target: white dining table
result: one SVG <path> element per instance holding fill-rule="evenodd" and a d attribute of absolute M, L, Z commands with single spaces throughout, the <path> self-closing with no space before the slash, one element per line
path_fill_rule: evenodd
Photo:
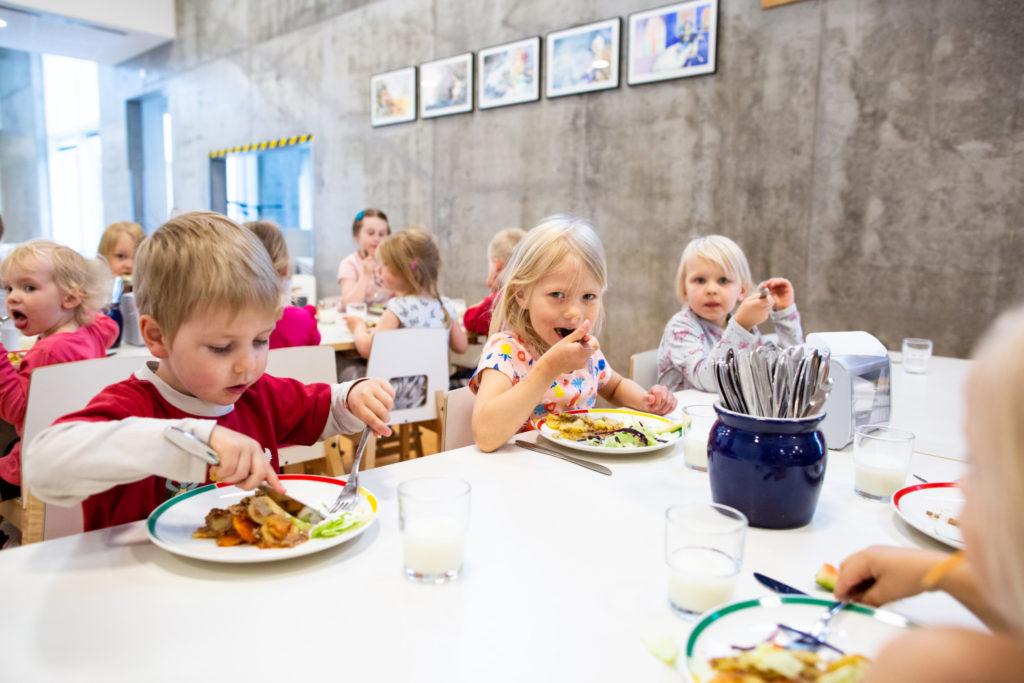
<path fill-rule="evenodd" d="M 295 560 L 255 565 L 224 565 L 180 558 L 151 544 L 143 521 L 0 552 L 0 644 L 0 680 L 24 681 L 261 680 L 446 681 L 680 681 L 681 669 L 667 667 L 646 650 L 645 638 L 670 638 L 682 647 L 691 625 L 668 609 L 663 543 L 665 509 L 674 503 L 711 500 L 707 474 L 685 469 L 680 445 L 645 456 L 592 456 L 613 470 L 610 478 L 548 456 L 507 445 L 491 455 L 469 447 L 367 471 L 359 480 L 381 500 L 379 518 L 367 532 L 349 543 Z M 855 495 L 850 449 L 830 452 L 823 490 L 814 519 L 807 527 L 785 531 L 750 529 L 735 599 L 769 594 L 750 575 L 757 570 L 815 594 L 814 574 L 823 562 L 837 563 L 850 553 L 872 544 L 943 548 L 896 517 L 890 507 Z M 471 518 L 463 577 L 444 586 L 415 584 L 404 579 L 395 487 L 404 480 L 427 475 L 459 476 L 472 484 Z M 920 624 L 948 624 L 981 628 L 972 614 L 943 593 L 929 593 L 889 606 Z M 945 434 L 947 415 L 922 413 L 903 404 L 918 395 L 904 378 L 894 379 L 897 418 L 933 434 Z M 915 453 L 911 471 L 933 481 L 957 480 L 966 465 L 958 459 Z M 924 376 L 931 392 L 962 379 L 966 364 Z M 714 395 L 688 391 L 678 393 L 680 404 L 713 402 Z M 956 454 L 955 444 L 935 441 L 944 453 Z"/>

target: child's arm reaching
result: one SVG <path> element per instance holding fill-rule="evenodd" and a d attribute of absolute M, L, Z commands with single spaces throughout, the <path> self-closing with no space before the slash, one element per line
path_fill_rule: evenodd
<path fill-rule="evenodd" d="M 591 356 L 596 350 L 596 346 L 591 344 L 588 335 L 591 325 L 589 321 L 585 321 L 576 330 L 554 345 L 536 361 L 522 380 L 514 385 L 511 379 L 500 371 L 488 368 L 483 370 L 472 416 L 472 428 L 474 440 L 479 448 L 486 452 L 496 450 L 513 436 L 530 416 L 534 407 L 543 399 L 545 393 L 555 379 L 561 375 L 584 367 Z"/>
<path fill-rule="evenodd" d="M 764 287 L 770 290 L 774 303 L 774 309 L 770 315 L 779 339 L 780 346 L 786 347 L 799 345 L 803 343 L 803 334 L 800 316 L 794 301 L 794 291 L 790 282 L 784 278 L 772 278 L 761 283 L 758 287 Z"/>
<path fill-rule="evenodd" d="M 717 360 L 724 357 L 728 349 L 756 345 L 757 337 L 739 323 L 735 316 L 727 325 L 722 336 L 710 349 L 706 349 L 706 334 L 699 324 L 688 314 L 678 314 L 667 325 L 658 351 L 659 383 L 666 385 L 669 390 L 678 390 L 691 387 L 701 391 L 717 393 L 718 389 L 715 377 L 714 365 Z"/>

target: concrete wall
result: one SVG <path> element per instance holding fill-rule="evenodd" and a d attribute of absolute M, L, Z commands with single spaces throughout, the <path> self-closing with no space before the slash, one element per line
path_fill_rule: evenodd
<path fill-rule="evenodd" d="M 756 277 L 779 275 L 793 279 L 807 329 L 868 329 L 894 348 L 904 336 L 930 336 L 941 354 L 966 355 L 986 322 L 1024 294 L 1024 106 L 1024 10 L 1016 0 L 809 0 L 765 12 L 757 0 L 722 0 L 717 74 L 504 108 L 378 129 L 369 127 L 368 77 L 379 72 L 655 6 L 653 0 L 489 0 L 308 0 L 178 0 L 178 40 L 103 75 L 110 109 L 103 135 L 123 117 L 123 98 L 161 89 L 167 94 L 174 127 L 176 205 L 181 209 L 208 207 L 208 151 L 306 131 L 316 134 L 316 270 L 324 295 L 333 292 L 336 265 L 352 248 L 349 230 L 353 214 L 367 205 L 386 209 L 395 227 L 422 222 L 439 234 L 445 258 L 444 291 L 472 300 L 484 295 L 485 247 L 494 230 L 513 225 L 528 227 L 552 212 L 576 212 L 593 219 L 609 253 L 608 324 L 601 339 L 614 365 L 625 371 L 629 354 L 657 345 L 664 322 L 678 307 L 672 282 L 679 253 L 689 238 L 707 232 L 727 233 L 745 246 Z M 107 166 L 111 212 L 123 204 L 124 170 L 119 161 Z M 123 158 L 114 134 L 106 150 Z"/>
<path fill-rule="evenodd" d="M 48 220 L 48 187 L 45 117 L 41 92 L 41 61 L 39 56 L 23 52 L 0 49 L 0 212 L 3 216 L 5 227 L 4 241 L 14 243 L 40 236 Z"/>

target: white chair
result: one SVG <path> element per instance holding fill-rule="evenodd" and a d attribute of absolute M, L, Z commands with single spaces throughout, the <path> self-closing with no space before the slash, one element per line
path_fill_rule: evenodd
<path fill-rule="evenodd" d="M 645 389 L 649 389 L 652 385 L 656 384 L 658 379 L 657 362 L 658 348 L 634 354 L 630 357 L 630 367 L 629 372 L 630 378 L 636 382 Z"/>
<path fill-rule="evenodd" d="M 472 415 L 475 398 L 475 394 L 467 386 L 444 393 L 439 404 L 440 408 L 441 430 L 440 451 L 452 450 L 474 444 L 472 430 Z"/>
<path fill-rule="evenodd" d="M 334 351 L 330 346 L 305 346 L 274 349 L 269 352 L 266 373 L 278 377 L 292 378 L 307 384 L 312 383 L 336 384 L 337 371 Z M 343 473 L 338 446 L 333 440 L 327 447 L 322 441 L 310 446 L 293 446 L 279 449 L 279 463 L 282 467 L 304 463 L 323 458 L 327 460 L 327 473 L 334 477 Z"/>
<path fill-rule="evenodd" d="M 422 444 L 419 440 L 418 431 L 412 432 L 410 424 L 422 422 L 433 422 L 440 433 L 437 392 L 447 390 L 449 379 L 449 356 L 448 352 L 449 330 L 442 328 L 404 328 L 374 333 L 367 369 L 367 376 L 393 380 L 397 378 L 426 376 L 423 400 L 412 407 L 399 407 L 402 402 L 396 402 L 396 407 L 391 413 L 391 424 L 399 424 L 399 458 L 404 459 L 410 454 L 409 441 L 410 435 L 415 439 L 418 452 L 423 455 Z"/>
<path fill-rule="evenodd" d="M 24 507 L 26 523 L 22 529 L 22 543 L 28 543 L 80 533 L 84 530 L 81 505 L 71 508 L 47 505 L 24 492 L 30 492 L 32 468 L 30 443 L 36 435 L 60 417 L 84 408 L 93 397 L 108 385 L 127 379 L 149 359 L 137 356 L 110 356 L 112 357 L 39 367 L 32 372 L 23 433 L 21 456 L 22 466 L 22 503 Z"/>

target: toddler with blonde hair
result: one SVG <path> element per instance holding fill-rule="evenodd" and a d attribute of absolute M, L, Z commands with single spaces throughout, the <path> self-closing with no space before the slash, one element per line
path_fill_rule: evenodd
<path fill-rule="evenodd" d="M 371 379 L 337 385 L 309 384 L 265 374 L 270 336 L 281 313 L 282 283 L 266 249 L 252 232 L 214 212 L 193 212 L 175 216 L 146 239 L 139 250 L 135 279 L 141 334 L 155 361 L 147 362 L 130 378 L 101 390 L 84 409 L 60 419 L 33 440 L 33 493 L 48 503 L 67 506 L 82 503 L 86 531 L 142 519 L 170 497 L 214 478 L 250 490 L 265 482 L 283 491 L 277 476 L 279 447 L 310 444 L 341 433 L 353 433 L 369 425 L 377 434 L 391 434 L 387 424 L 394 391 L 386 381 Z M 211 468 L 205 459 L 183 450 L 164 436 L 169 427 L 184 431 L 209 447 L 219 462 Z"/>
<path fill-rule="evenodd" d="M 489 330 L 493 305 L 500 287 L 500 277 L 514 250 L 526 233 L 521 228 L 509 228 L 500 231 L 492 238 L 488 246 L 487 252 L 489 267 L 487 277 L 487 285 L 490 291 L 489 295 L 477 305 L 467 308 L 462 318 L 467 331 L 483 335 L 488 334 Z"/>
<path fill-rule="evenodd" d="M 90 261 L 70 248 L 48 241 L 38 240 L 19 245 L 0 264 L 0 280 L 6 292 L 7 312 L 22 335 L 39 337 L 15 367 L 8 358 L 8 351 L 0 343 L 0 417 L 13 425 L 19 437 L 22 435 L 32 370 L 42 366 L 103 357 L 118 335 L 117 323 L 98 312 L 103 302 L 106 279 L 105 266 L 98 261 Z M 17 497 L 20 484 L 20 443 L 16 443 L 9 454 L 0 459 L 0 500 Z"/>
<path fill-rule="evenodd" d="M 130 221 L 119 221 L 110 224 L 102 234 L 97 253 L 105 259 L 113 276 L 131 277 L 133 271 L 135 254 L 145 235 L 140 224 Z"/>
<path fill-rule="evenodd" d="M 709 392 L 718 392 L 714 376 L 714 361 L 724 356 L 728 349 L 756 348 L 764 343 L 756 326 L 770 319 L 774 323 L 780 346 L 786 347 L 803 343 L 803 333 L 791 283 L 786 278 L 770 278 L 754 287 L 748 262 L 741 248 L 731 239 L 717 234 L 693 239 L 683 251 L 677 272 L 676 283 L 677 298 L 685 306 L 667 322 L 658 350 L 658 380 L 673 390 L 692 388 Z"/>
<path fill-rule="evenodd" d="M 669 413 L 676 405 L 675 397 L 663 386 L 654 385 L 649 391 L 611 369 L 592 333 L 600 328 L 602 313 L 601 301 L 607 285 L 607 272 L 603 247 L 592 227 L 583 219 L 556 214 L 529 231 L 516 248 L 502 275 L 502 286 L 493 311 L 490 334 L 469 387 L 477 393 L 472 420 L 473 437 L 480 450 L 494 451 L 527 425 L 531 417 L 594 407 L 598 395 L 614 404 L 659 414 Z"/>

